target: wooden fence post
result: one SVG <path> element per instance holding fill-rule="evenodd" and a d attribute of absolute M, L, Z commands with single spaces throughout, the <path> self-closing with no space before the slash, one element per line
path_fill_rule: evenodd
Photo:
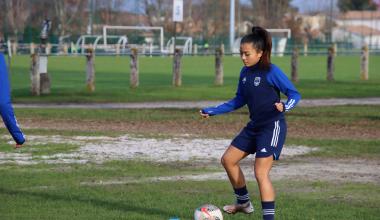
<path fill-rule="evenodd" d="M 291 60 L 291 80 L 294 82 L 298 82 L 298 55 L 299 53 L 298 48 L 294 47 L 293 50 Z"/>
<path fill-rule="evenodd" d="M 306 41 L 304 42 L 303 43 L 303 54 L 306 58 L 308 49 L 307 41 Z"/>
<path fill-rule="evenodd" d="M 39 60 L 38 55 L 34 53 L 34 54 L 31 55 L 31 67 L 30 71 L 31 83 L 31 94 L 34 96 L 39 96 L 40 94 L 40 77 L 38 69 L 39 67 Z"/>
<path fill-rule="evenodd" d="M 88 49 L 86 49 L 86 77 L 87 91 L 90 92 L 94 92 L 95 90 L 95 70 L 94 57 L 95 57 L 92 49 L 90 48 Z"/>
<path fill-rule="evenodd" d="M 8 57 L 11 57 L 12 55 L 12 51 L 13 53 L 12 49 L 12 45 L 10 40 L 8 38 L 7 43 L 7 47 Z"/>
<path fill-rule="evenodd" d="M 334 52 L 334 56 L 337 56 L 338 51 L 338 47 L 336 43 L 333 43 Z"/>
<path fill-rule="evenodd" d="M 335 51 L 334 46 L 330 46 L 328 50 L 327 67 L 327 80 L 329 81 L 333 81 L 334 79 L 334 67 Z"/>
<path fill-rule="evenodd" d="M 50 94 L 51 88 L 50 76 L 49 76 L 47 68 L 48 66 L 48 57 L 45 53 L 45 55 L 39 55 L 38 58 L 38 70 L 40 77 L 40 93 L 43 94 Z"/>
<path fill-rule="evenodd" d="M 224 76 L 223 69 L 223 60 L 224 50 L 224 46 L 222 43 L 219 48 L 216 48 L 215 53 L 215 79 L 214 83 L 219 86 L 223 85 L 223 74 Z"/>
<path fill-rule="evenodd" d="M 368 80 L 369 77 L 368 74 L 369 67 L 368 69 L 369 63 L 369 50 L 367 45 L 365 45 L 362 47 L 361 56 L 361 72 L 360 76 L 362 80 Z"/>
<path fill-rule="evenodd" d="M 194 44 L 193 49 L 193 55 L 197 55 L 198 53 L 198 45 L 196 44 Z"/>
<path fill-rule="evenodd" d="M 173 62 L 173 75 L 172 84 L 177 87 L 181 86 L 182 82 L 181 73 L 181 63 L 182 51 L 179 49 L 175 49 L 174 53 Z"/>
<path fill-rule="evenodd" d="M 30 53 L 32 56 L 35 52 L 35 45 L 32 41 L 32 43 L 30 43 Z"/>
<path fill-rule="evenodd" d="M 130 88 L 137 88 L 139 85 L 139 78 L 138 61 L 138 50 L 137 48 L 133 48 L 131 49 L 130 60 Z"/>
<path fill-rule="evenodd" d="M 115 47 L 115 52 L 118 57 L 120 54 L 120 46 L 117 44 Z"/>
<path fill-rule="evenodd" d="M 68 45 L 69 44 L 65 43 L 63 45 L 63 54 L 67 55 L 68 53 Z"/>
<path fill-rule="evenodd" d="M 52 46 L 51 43 L 47 43 L 45 49 L 45 51 L 46 55 L 50 55 L 51 53 Z"/>
<path fill-rule="evenodd" d="M 17 51 L 18 43 L 15 41 L 12 45 L 12 53 L 15 57 L 17 55 Z"/>

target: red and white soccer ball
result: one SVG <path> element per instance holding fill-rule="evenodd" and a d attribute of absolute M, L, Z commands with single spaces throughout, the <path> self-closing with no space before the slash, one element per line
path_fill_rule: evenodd
<path fill-rule="evenodd" d="M 217 207 L 213 205 L 209 204 L 204 204 L 195 210 L 194 215 L 194 220 L 223 220 L 223 216 L 221 210 Z"/>

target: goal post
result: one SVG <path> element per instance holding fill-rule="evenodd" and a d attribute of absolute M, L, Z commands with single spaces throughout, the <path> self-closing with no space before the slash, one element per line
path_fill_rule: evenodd
<path fill-rule="evenodd" d="M 265 29 L 271 34 L 272 40 L 272 51 L 274 54 L 275 55 L 279 56 L 283 56 L 285 52 L 287 41 L 287 40 L 291 38 L 291 30 L 289 29 Z"/>
<path fill-rule="evenodd" d="M 183 54 L 192 54 L 192 48 L 193 42 L 192 37 L 181 36 L 177 36 L 176 38 L 173 37 L 169 39 L 166 45 L 165 51 L 169 53 L 174 53 L 174 46 L 175 44 L 176 48 L 180 48 L 182 50 Z M 180 45 L 178 42 L 179 40 L 181 43 Z M 173 42 L 176 41 L 176 43 Z"/>
<path fill-rule="evenodd" d="M 279 34 L 283 34 L 284 37 L 285 35 L 288 39 L 291 38 L 291 30 L 289 29 L 265 29 L 273 35 L 274 33 Z"/>
<path fill-rule="evenodd" d="M 110 30 L 156 30 L 160 31 L 160 50 L 162 54 L 164 50 L 164 31 L 163 27 L 157 26 L 148 27 L 138 26 L 114 26 L 106 25 L 104 26 L 103 27 L 103 33 L 104 45 L 106 48 L 107 44 L 107 31 Z"/>

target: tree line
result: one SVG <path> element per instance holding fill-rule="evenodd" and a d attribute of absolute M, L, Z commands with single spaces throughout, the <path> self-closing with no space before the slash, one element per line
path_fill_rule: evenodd
<path fill-rule="evenodd" d="M 169 37 L 175 30 L 177 35 L 190 36 L 196 39 L 213 43 L 219 43 L 228 38 L 230 0 L 184 0 L 184 21 L 176 25 L 176 30 L 172 21 L 172 6 L 173 0 L 55 0 L 1 0 L 0 5 L 2 12 L 0 16 L 0 38 L 11 39 L 15 41 L 39 41 L 39 33 L 44 19 L 50 19 L 52 23 L 51 33 L 61 40 L 65 37 L 77 36 L 88 33 L 95 34 L 100 34 L 102 25 L 163 26 Z M 247 33 L 252 25 L 258 25 L 270 28 L 290 28 L 296 40 L 301 40 L 304 33 L 300 29 L 301 22 L 297 18 L 297 7 L 291 5 L 291 0 L 252 0 L 243 2 L 236 0 L 235 18 L 237 35 L 241 36 Z M 377 6 L 373 0 L 338 0 L 338 6 L 341 11 L 356 10 L 375 10 Z"/>

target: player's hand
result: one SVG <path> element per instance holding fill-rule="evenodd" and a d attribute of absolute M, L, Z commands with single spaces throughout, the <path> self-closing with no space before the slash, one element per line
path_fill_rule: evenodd
<path fill-rule="evenodd" d="M 209 114 L 206 114 L 202 112 L 202 110 L 199 111 L 199 112 L 202 118 L 209 118 L 210 117 Z"/>
<path fill-rule="evenodd" d="M 284 110 L 284 104 L 281 102 L 276 103 L 274 104 L 276 108 L 279 112 L 283 112 Z"/>

